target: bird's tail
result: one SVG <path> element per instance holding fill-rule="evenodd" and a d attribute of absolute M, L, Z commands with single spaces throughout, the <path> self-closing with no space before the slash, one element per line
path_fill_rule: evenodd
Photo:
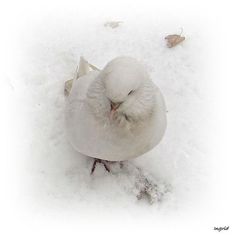
<path fill-rule="evenodd" d="M 70 92 L 73 85 L 73 81 L 78 79 L 78 78 L 87 74 L 91 71 L 96 70 L 101 71 L 97 67 L 89 63 L 81 55 L 80 59 L 79 66 L 77 66 L 75 74 L 73 79 L 69 80 L 65 82 L 64 93 L 65 96 L 68 96 Z"/>

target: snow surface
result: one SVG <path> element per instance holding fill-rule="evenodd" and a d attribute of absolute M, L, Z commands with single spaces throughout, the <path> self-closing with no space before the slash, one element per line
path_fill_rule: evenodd
<path fill-rule="evenodd" d="M 204 194 L 206 182 L 207 167 L 204 127 L 205 118 L 204 108 L 204 87 L 202 83 L 202 76 L 204 64 L 202 40 L 198 30 L 185 24 L 182 34 L 187 38 L 184 42 L 172 49 L 167 48 L 164 37 L 169 34 L 179 33 L 183 25 L 155 20 L 139 22 L 128 19 L 114 19 L 123 22 L 116 28 L 103 27 L 107 20 L 102 18 L 98 20 L 91 20 L 84 23 L 78 22 L 74 19 L 66 21 L 46 20 L 30 27 L 22 34 L 20 43 L 22 60 L 20 67 L 20 79 L 12 79 L 8 87 L 10 91 L 22 91 L 18 104 L 23 105 L 23 110 L 26 115 L 27 129 L 24 142 L 28 153 L 25 157 L 24 178 L 24 187 L 30 207 L 36 211 L 59 211 L 82 215 L 88 215 L 95 211 L 97 215 L 103 216 L 114 210 L 124 217 L 129 215 L 138 217 L 136 213 L 141 212 L 147 215 L 157 215 L 161 212 L 171 212 L 177 209 L 182 209 L 198 205 Z M 101 68 L 113 58 L 121 55 L 132 56 L 144 63 L 153 80 L 161 90 L 166 100 L 168 124 L 166 133 L 162 141 L 156 148 L 131 162 L 148 172 L 158 180 L 171 185 L 171 191 L 162 202 L 150 205 L 145 201 L 139 201 L 130 190 L 130 177 L 122 173 L 110 174 L 106 172 L 102 165 L 98 165 L 94 175 L 90 177 L 90 171 L 93 160 L 85 157 L 74 150 L 68 142 L 65 135 L 64 116 L 64 82 L 72 78 L 79 61 L 80 56 L 84 56 L 89 62 Z"/>

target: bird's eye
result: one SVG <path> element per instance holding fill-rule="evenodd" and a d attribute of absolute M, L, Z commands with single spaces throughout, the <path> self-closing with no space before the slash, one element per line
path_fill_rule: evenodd
<path fill-rule="evenodd" d="M 135 90 L 131 90 L 128 94 L 129 95 L 133 93 L 134 91 Z"/>

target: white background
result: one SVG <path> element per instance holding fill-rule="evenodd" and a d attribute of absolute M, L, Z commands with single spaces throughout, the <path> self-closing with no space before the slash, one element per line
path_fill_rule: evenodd
<path fill-rule="evenodd" d="M 202 233 L 209 235 L 218 234 L 212 227 L 217 226 L 230 226 L 229 230 L 221 233 L 235 235 L 235 153 L 235 64 L 235 7 L 232 1 L 117 1 L 81 1 L 1 1 L 0 16 L 0 35 L 1 81 L 6 80 L 8 76 L 13 77 L 20 65 L 20 57 L 18 39 L 20 33 L 26 24 L 34 26 L 39 21 L 50 16 L 64 17 L 73 14 L 78 14 L 86 26 L 86 19 L 95 19 L 101 15 L 106 15 L 108 19 L 115 18 L 130 17 L 138 20 L 152 18 L 156 13 L 163 19 L 171 21 L 189 21 L 203 30 L 208 49 L 207 60 L 206 85 L 208 93 L 208 106 L 210 110 L 210 123 L 208 128 L 211 166 L 211 192 L 202 203 L 203 204 L 190 212 L 168 214 L 162 217 L 139 218 L 111 219 L 99 212 L 97 217 L 93 215 L 84 217 L 70 216 L 65 212 L 61 215 L 57 211 L 44 214 L 40 214 L 36 211 L 28 211 L 26 206 L 27 196 L 22 195 L 22 183 L 21 174 L 22 164 L 21 160 L 25 153 L 24 146 L 21 142 L 24 132 L 27 132 L 27 127 L 20 127 L 23 111 L 5 94 L 5 90 L 1 88 L 1 160 L 0 171 L 1 175 L 0 212 L 0 235 L 122 235 L 130 234 L 135 235 L 147 234 L 158 235 L 198 235 Z"/>

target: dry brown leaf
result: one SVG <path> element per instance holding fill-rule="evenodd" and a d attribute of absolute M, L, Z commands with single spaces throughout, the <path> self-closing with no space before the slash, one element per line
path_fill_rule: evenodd
<path fill-rule="evenodd" d="M 167 40 L 167 47 L 171 48 L 177 45 L 186 39 L 184 38 L 186 37 L 184 37 L 180 35 L 175 34 L 173 35 L 169 35 L 164 38 Z"/>
<path fill-rule="evenodd" d="M 73 80 L 75 79 L 70 79 L 72 80 L 69 80 L 65 82 L 64 90 L 64 94 L 67 98 L 68 97 L 70 92 L 72 88 Z"/>

